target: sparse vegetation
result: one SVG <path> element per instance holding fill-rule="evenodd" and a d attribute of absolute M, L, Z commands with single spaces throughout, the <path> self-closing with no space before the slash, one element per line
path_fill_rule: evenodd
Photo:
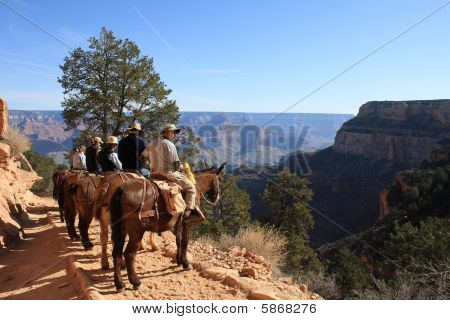
<path fill-rule="evenodd" d="M 406 270 L 397 271 L 393 281 L 386 282 L 381 280 L 377 285 L 377 289 L 369 288 L 358 293 L 356 299 L 377 300 L 383 299 L 394 300 L 409 300 L 413 299 L 424 300 L 446 300 L 450 299 L 450 259 L 438 264 L 426 263 L 419 264 L 415 262 L 409 267 L 416 270 L 424 270 L 420 273 L 414 272 L 410 272 Z"/>
<path fill-rule="evenodd" d="M 11 156 L 18 156 L 26 151 L 30 150 L 31 148 L 31 143 L 27 136 L 21 132 L 18 128 L 14 127 L 9 127 L 4 136 L 8 145 L 10 146 L 11 152 Z"/>
<path fill-rule="evenodd" d="M 222 250 L 226 250 L 234 246 L 238 246 L 244 248 L 246 248 L 255 254 L 263 256 L 266 260 L 270 262 L 274 271 L 277 271 L 284 262 L 288 253 L 286 252 L 287 240 L 283 233 L 273 227 L 261 227 L 253 226 L 241 230 L 234 236 L 227 234 L 223 234 L 216 243 L 217 247 Z"/>
<path fill-rule="evenodd" d="M 300 284 L 306 284 L 309 290 L 318 294 L 328 300 L 332 300 L 341 299 L 341 291 L 339 287 L 336 282 L 336 275 L 330 275 L 324 272 L 320 271 L 318 272 L 310 271 L 303 274 L 299 275 L 295 277 L 296 282 Z"/>

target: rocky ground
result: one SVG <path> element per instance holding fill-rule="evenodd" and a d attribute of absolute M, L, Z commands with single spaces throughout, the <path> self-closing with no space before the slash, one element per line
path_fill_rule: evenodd
<path fill-rule="evenodd" d="M 126 277 L 126 269 L 122 272 L 128 288 L 123 293 L 117 294 L 114 286 L 112 270 L 104 271 L 100 268 L 99 226 L 95 221 L 90 231 L 95 248 L 86 252 L 78 241 L 70 241 L 66 233 L 65 225 L 59 222 L 59 217 L 54 200 L 44 197 L 35 203 L 31 203 L 30 218 L 32 222 L 26 230 L 26 237 L 7 249 L 3 248 L 0 252 L 0 299 L 70 299 L 87 298 L 81 296 L 71 277 L 67 275 L 68 257 L 75 262 L 85 275 L 88 283 L 97 294 L 93 298 L 116 299 L 261 299 L 317 299 L 321 297 L 307 291 L 306 286 L 292 284 L 289 279 L 273 279 L 270 266 L 263 257 L 257 256 L 245 249 L 235 247 L 226 252 L 218 250 L 210 245 L 192 242 L 189 255 L 195 270 L 185 271 L 174 263 L 175 244 L 172 234 L 166 233 L 157 239 L 162 250 L 153 252 L 147 249 L 140 251 L 137 257 L 137 270 L 143 282 L 141 289 L 136 291 L 131 288 Z"/>

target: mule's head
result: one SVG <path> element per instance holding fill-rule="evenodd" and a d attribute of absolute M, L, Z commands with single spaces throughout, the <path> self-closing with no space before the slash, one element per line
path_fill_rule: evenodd
<path fill-rule="evenodd" d="M 215 204 L 219 199 L 220 195 L 219 194 L 221 177 L 225 167 L 226 163 L 225 161 L 221 166 L 217 168 L 215 167 L 199 171 L 197 171 L 194 173 L 199 191 L 204 195 L 207 201 L 211 202 Z"/>

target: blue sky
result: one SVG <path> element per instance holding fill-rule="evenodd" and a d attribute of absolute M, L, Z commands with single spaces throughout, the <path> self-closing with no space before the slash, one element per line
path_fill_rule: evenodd
<path fill-rule="evenodd" d="M 327 0 L 305 1 L 58 1 L 1 0 L 10 5 L 71 47 L 87 47 L 87 37 L 98 35 L 103 26 L 113 31 L 117 37 L 128 38 L 136 42 L 144 53 L 154 58 L 155 66 L 167 86 L 173 90 L 172 98 L 176 99 L 181 111 L 220 111 L 281 112 L 337 74 L 418 21 L 446 2 L 442 0 L 397 0 L 336 1 Z M 356 113 L 360 105 L 370 100 L 450 99 L 450 4 L 430 18 L 378 52 L 289 111 L 294 112 L 339 113 Z M 59 66 L 68 52 L 67 48 L 19 16 L 0 4 L 0 96 L 6 98 L 12 109 L 60 109 L 62 91 L 56 79 L 60 73 Z"/>

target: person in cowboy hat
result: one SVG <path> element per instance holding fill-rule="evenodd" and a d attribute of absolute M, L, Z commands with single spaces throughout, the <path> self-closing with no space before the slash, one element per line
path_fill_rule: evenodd
<path fill-rule="evenodd" d="M 106 147 L 99 152 L 98 157 L 102 170 L 102 172 L 115 171 L 122 169 L 122 165 L 119 159 L 115 150 L 118 144 L 118 139 L 114 136 L 109 136 L 106 142 Z"/>
<path fill-rule="evenodd" d="M 147 147 L 147 143 L 145 141 L 140 135 L 142 131 L 140 123 L 133 123 L 128 129 L 129 135 L 121 139 L 118 146 L 118 157 L 122 164 L 124 171 L 129 171 L 141 173 L 145 176 L 149 176 L 149 171 L 146 169 L 144 167 L 139 160 L 141 154 L 145 149 Z"/>
<path fill-rule="evenodd" d="M 141 161 L 146 161 L 143 159 L 147 158 L 150 160 L 151 172 L 155 172 L 163 174 L 169 180 L 178 183 L 183 188 L 184 194 L 184 199 L 186 203 L 186 209 L 184 215 L 185 220 L 200 221 L 204 220 L 204 217 L 199 208 L 195 206 L 196 187 L 185 175 L 181 166 L 176 147 L 172 141 L 181 130 L 173 124 L 166 124 L 161 132 L 162 138 L 154 141 L 150 143 L 141 156 Z"/>
<path fill-rule="evenodd" d="M 95 137 L 91 139 L 91 144 L 86 150 L 86 162 L 87 170 L 88 172 L 97 173 L 101 173 L 101 166 L 98 160 L 98 153 L 99 153 L 101 149 L 101 145 L 103 142 L 100 137 Z"/>

